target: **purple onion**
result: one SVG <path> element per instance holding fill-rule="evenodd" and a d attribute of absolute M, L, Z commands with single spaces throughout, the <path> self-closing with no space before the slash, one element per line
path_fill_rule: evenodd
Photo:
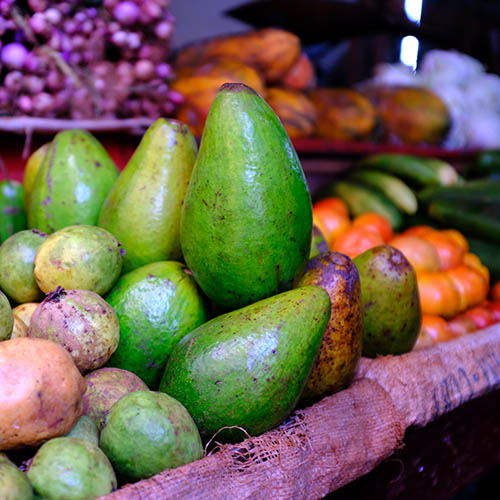
<path fill-rule="evenodd" d="M 13 71 L 8 73 L 5 77 L 4 81 L 4 85 L 6 89 L 13 93 L 17 92 L 21 89 L 23 76 L 20 71 Z"/>
<path fill-rule="evenodd" d="M 81 31 L 86 34 L 89 34 L 93 32 L 94 30 L 94 24 L 91 19 L 87 19 L 86 21 L 82 23 L 81 27 Z"/>
<path fill-rule="evenodd" d="M 14 69 L 21 69 L 25 62 L 26 58 L 28 54 L 28 50 L 23 45 L 19 43 L 14 42 L 6 45 L 2 48 L 0 57 L 2 62 L 9 68 Z"/>
<path fill-rule="evenodd" d="M 33 104 L 33 109 L 35 112 L 43 114 L 50 110 L 53 104 L 53 98 L 49 93 L 43 92 L 37 95 L 33 96 L 32 100 Z"/>
<path fill-rule="evenodd" d="M 140 47 L 141 43 L 141 39 L 139 34 L 134 32 L 132 32 L 127 34 L 127 43 L 128 47 L 132 49 L 136 49 Z"/>
<path fill-rule="evenodd" d="M 181 93 L 174 90 L 169 90 L 167 93 L 167 98 L 173 103 L 178 105 L 183 103 L 184 101 L 184 97 Z"/>
<path fill-rule="evenodd" d="M 54 25 L 56 25 L 60 23 L 62 19 L 62 16 L 59 10 L 55 8 L 50 8 L 45 11 L 45 16 L 48 21 Z"/>
<path fill-rule="evenodd" d="M 134 2 L 125 0 L 117 4 L 113 10 L 113 14 L 116 19 L 122 24 L 128 26 L 136 23 L 140 12 L 139 8 Z"/>
<path fill-rule="evenodd" d="M 40 34 L 46 31 L 47 29 L 47 24 L 46 19 L 44 14 L 40 12 L 36 12 L 31 18 L 29 22 L 30 26 L 35 33 Z"/>
<path fill-rule="evenodd" d="M 89 18 L 93 18 L 97 17 L 98 13 L 98 10 L 95 8 L 88 8 L 87 11 L 87 15 Z"/>
<path fill-rule="evenodd" d="M 167 115 L 168 115 L 172 114 L 175 110 L 176 106 L 170 101 L 165 101 L 162 105 L 163 112 Z"/>
<path fill-rule="evenodd" d="M 62 88 L 64 84 L 64 78 L 62 74 L 58 71 L 54 69 L 54 70 L 49 71 L 46 76 L 46 83 L 47 87 L 51 90 L 56 91 Z"/>
<path fill-rule="evenodd" d="M 134 70 L 135 75 L 137 79 L 145 81 L 150 80 L 155 74 L 155 66 L 151 61 L 147 60 L 140 60 L 135 63 Z"/>
<path fill-rule="evenodd" d="M 32 100 L 29 96 L 25 95 L 21 95 L 16 101 L 17 107 L 22 111 L 27 114 L 28 114 L 32 111 L 33 105 Z"/>
<path fill-rule="evenodd" d="M 32 75 L 28 75 L 24 77 L 24 87 L 31 95 L 37 94 L 43 91 L 44 85 L 44 81 L 39 77 Z"/>
<path fill-rule="evenodd" d="M 128 36 L 127 32 L 121 30 L 114 33 L 113 34 L 111 38 L 112 42 L 118 46 L 124 46 L 128 40 Z"/>
<path fill-rule="evenodd" d="M 47 0 L 28 0 L 28 4 L 31 9 L 36 12 L 42 12 L 46 10 L 48 5 L 48 4 Z"/>
<path fill-rule="evenodd" d="M 10 105 L 12 100 L 11 98 L 11 94 L 4 88 L 0 87 L 0 108 L 4 110 L 6 110 Z"/>
<path fill-rule="evenodd" d="M 154 31 L 156 36 L 161 39 L 164 40 L 168 39 L 171 35 L 173 31 L 173 23 L 172 23 L 168 21 L 162 21 L 155 25 Z"/>
<path fill-rule="evenodd" d="M 78 23 L 83 23 L 87 18 L 87 16 L 85 12 L 83 11 L 78 11 L 74 16 L 74 20 Z"/>
<path fill-rule="evenodd" d="M 161 63 L 156 66 L 156 72 L 157 76 L 163 79 L 167 79 L 173 77 L 173 73 L 172 68 L 168 63 Z"/>
<path fill-rule="evenodd" d="M 64 22 L 63 27 L 64 31 L 68 34 L 72 34 L 76 32 L 78 27 L 77 23 L 72 19 L 69 19 Z"/>

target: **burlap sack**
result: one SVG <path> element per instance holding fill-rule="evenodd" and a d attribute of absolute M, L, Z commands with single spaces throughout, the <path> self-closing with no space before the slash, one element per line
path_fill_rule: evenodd
<path fill-rule="evenodd" d="M 106 500 L 207 499 L 318 499 L 369 471 L 401 445 L 405 429 L 410 425 L 423 425 L 463 403 L 500 386 L 500 325 L 484 331 L 433 347 L 399 356 L 360 360 L 354 383 L 347 389 L 327 398 L 309 408 L 295 412 L 285 424 L 260 436 L 248 439 L 237 445 L 224 445 L 215 453 L 198 461 L 176 469 L 165 471 L 149 479 L 125 487 L 102 498 Z"/>

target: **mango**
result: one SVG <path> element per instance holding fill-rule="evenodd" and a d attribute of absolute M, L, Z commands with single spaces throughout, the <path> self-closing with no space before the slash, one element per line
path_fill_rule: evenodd
<path fill-rule="evenodd" d="M 89 133 L 79 129 L 61 131 L 55 136 L 45 155 L 34 180 L 30 203 L 27 209 L 28 217 L 28 226 L 50 234 L 64 227 L 79 224 L 96 225 L 101 207 L 108 193 L 118 176 L 118 169 L 99 141 Z"/>
<path fill-rule="evenodd" d="M 32 302 L 41 300 L 44 295 L 38 286 L 34 274 L 34 266 L 35 254 L 42 243 L 47 239 L 47 235 L 36 230 L 24 230 L 16 233 L 8 238 L 0 247 L 0 288 L 7 294 L 9 298 L 18 303 Z"/>
<path fill-rule="evenodd" d="M 181 246 L 185 260 L 195 279 L 208 297 L 226 309 L 234 309 L 290 289 L 295 278 L 303 272 L 310 253 L 312 222 L 312 205 L 305 177 L 293 146 L 278 118 L 267 103 L 250 88 L 242 84 L 225 84 L 220 89 L 211 106 L 181 214 Z"/>
<path fill-rule="evenodd" d="M 182 404 L 166 394 L 142 390 L 127 394 L 112 407 L 100 436 L 100 446 L 110 459 L 118 475 L 127 480 L 137 480 L 150 477 L 166 469 L 172 469 L 203 457 L 203 448 L 200 435 L 192 418 Z"/>
<path fill-rule="evenodd" d="M 163 261 L 146 265 L 122 276 L 106 298 L 117 314 L 120 325 L 120 341 L 117 349 L 109 361 L 108 366 L 120 368 L 133 372 L 151 388 L 156 389 L 160 381 L 167 359 L 176 343 L 207 320 L 208 314 L 205 301 L 195 281 L 183 264 L 171 261 Z"/>
<path fill-rule="evenodd" d="M 34 497 L 31 485 L 28 479 L 24 473 L 16 467 L 16 465 L 9 460 L 5 454 L 0 453 L 0 498 L 3 500 L 32 500 Z"/>
<path fill-rule="evenodd" d="M 50 235 L 39 247 L 34 260 L 34 275 L 40 289 L 46 293 L 54 291 L 59 286 L 69 289 L 88 290 L 100 295 L 106 294 L 118 279 L 121 273 L 124 252 L 120 242 L 110 233 L 103 228 L 87 225 L 76 225 L 63 228 Z"/>
<path fill-rule="evenodd" d="M 302 397 L 303 400 L 310 401 L 338 391 L 348 386 L 352 380 L 357 363 L 361 355 L 363 332 L 363 314 L 361 300 L 361 290 L 359 274 L 355 266 L 349 257 L 337 252 L 326 252 L 313 259 L 309 262 L 305 273 L 299 281 L 297 286 L 313 285 L 320 286 L 326 290 L 330 298 L 331 304 L 331 316 L 325 331 L 318 356 L 314 363 L 313 368 Z"/>
<path fill-rule="evenodd" d="M 358 271 L 361 284 L 361 295 L 363 310 L 363 356 L 372 357 L 379 355 L 393 355 L 402 354 L 411 350 L 417 339 L 421 324 L 421 312 L 419 295 L 415 271 L 401 251 L 388 245 L 381 245 L 368 250 L 356 257 L 353 261 Z"/>
<path fill-rule="evenodd" d="M 149 263 L 166 260 L 181 260 L 181 253 L 179 233 L 180 229 L 180 213 L 197 153 L 197 146 L 193 136 L 186 125 L 173 120 L 158 119 L 146 132 L 133 155 L 108 195 L 100 212 L 98 225 L 112 233 L 122 244 L 125 250 L 123 269 L 125 273 Z"/>
<path fill-rule="evenodd" d="M 259 301 L 244 308 L 221 315 L 194 330 L 183 338 L 174 348 L 168 360 L 159 390 L 170 394 L 185 406 L 196 423 L 203 437 L 209 438 L 225 426 L 238 426 L 251 435 L 257 435 L 278 425 L 291 413 L 304 387 L 319 350 L 324 331 L 330 316 L 330 300 L 326 290 L 316 286 L 305 286 Z M 224 429 L 216 438 L 235 440 L 244 438 L 244 434 L 238 429 Z"/>

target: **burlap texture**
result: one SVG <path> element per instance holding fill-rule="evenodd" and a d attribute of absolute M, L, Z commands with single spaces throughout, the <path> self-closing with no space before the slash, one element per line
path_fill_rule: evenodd
<path fill-rule="evenodd" d="M 295 412 L 285 424 L 260 436 L 248 439 L 236 445 L 225 445 L 213 454 L 195 462 L 173 470 L 167 470 L 151 478 L 122 488 L 102 498 L 107 500 L 212 499 L 318 499 L 368 472 L 401 445 L 405 430 L 410 425 L 423 425 L 469 400 L 500 386 L 500 325 L 484 331 L 433 347 L 399 356 L 387 356 L 373 360 L 361 358 L 354 382 L 348 389 L 326 398 L 309 408 Z"/>
<path fill-rule="evenodd" d="M 423 426 L 443 414 L 448 412 L 469 400 L 478 397 L 500 385 L 500 326 L 496 325 L 477 333 L 465 336 L 459 339 L 398 356 L 385 356 L 374 360 L 363 358 L 358 362 L 356 379 L 375 379 L 390 395 L 395 405 L 405 417 L 406 428 L 410 425 Z"/>
<path fill-rule="evenodd" d="M 321 498 L 329 492 L 368 472 L 385 457 L 389 456 L 402 440 L 404 433 L 401 416 L 396 410 L 386 392 L 375 382 L 368 380 L 359 380 L 348 389 L 326 398 L 309 408 L 296 412 L 287 423 L 258 437 L 248 439 L 237 445 L 224 445 L 216 453 L 191 464 L 169 471 L 165 471 L 150 479 L 126 486 L 104 498 L 108 500 L 177 498 L 196 499 L 208 498 L 227 499 L 294 499 Z"/>

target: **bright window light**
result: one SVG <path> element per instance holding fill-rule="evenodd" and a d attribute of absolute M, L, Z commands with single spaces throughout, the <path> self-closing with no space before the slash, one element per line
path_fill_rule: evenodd
<path fill-rule="evenodd" d="M 417 61 L 419 46 L 419 42 L 417 38 L 413 36 L 407 36 L 401 39 L 400 57 L 400 61 L 404 64 L 411 67 L 414 71 L 417 66 Z"/>
<path fill-rule="evenodd" d="M 422 9 L 422 0 L 405 0 L 404 5 L 405 14 L 410 21 L 420 24 Z"/>

